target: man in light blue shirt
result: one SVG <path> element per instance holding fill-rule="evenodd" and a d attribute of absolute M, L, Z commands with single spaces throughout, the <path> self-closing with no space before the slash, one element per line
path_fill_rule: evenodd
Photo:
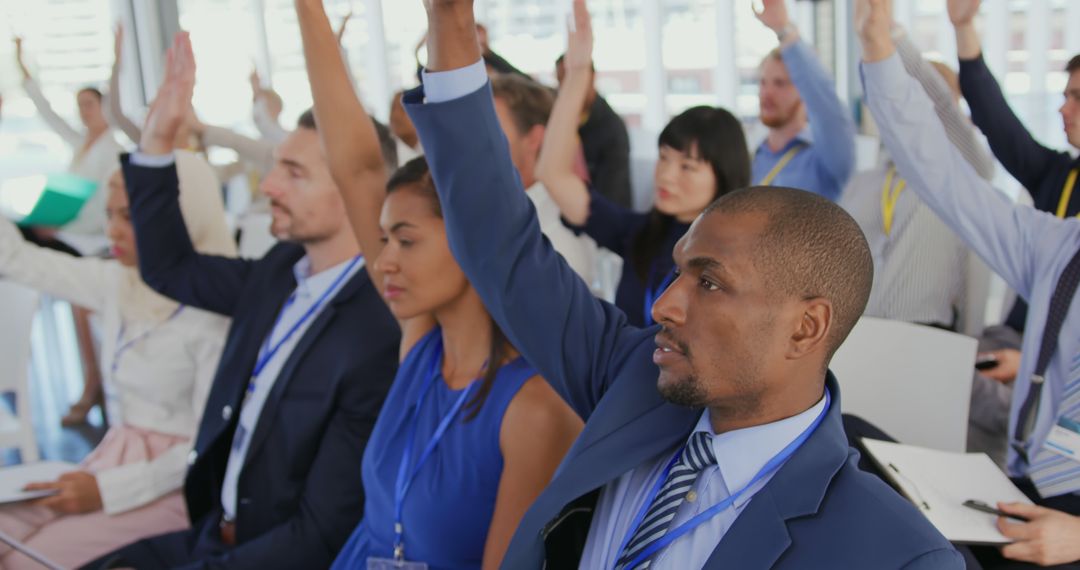
<path fill-rule="evenodd" d="M 1018 541 L 1002 550 L 1005 557 L 1027 561 L 1057 564 L 1080 561 L 1080 496 L 1080 461 L 1067 447 L 1062 451 L 1054 434 L 1061 425 L 1074 425 L 1080 416 L 1080 303 L 1072 302 L 1069 308 L 1051 307 L 1051 299 L 1064 273 L 1080 249 L 1080 219 L 1057 219 L 1054 215 L 1010 202 L 981 178 L 949 141 L 929 98 L 903 67 L 890 34 L 891 12 L 890 2 L 860 0 L 860 8 L 868 15 L 860 20 L 863 49 L 862 78 L 869 108 L 879 127 L 884 144 L 918 196 L 1029 303 L 1026 331 L 1010 416 L 1010 439 L 1015 441 L 1008 458 L 1008 471 L 1035 502 L 1068 512 L 1018 506 L 1003 506 L 1008 511 L 1032 519 L 1027 524 L 999 523 L 1004 533 Z M 1044 373 L 1035 381 L 1037 362 L 1048 321 L 1054 315 L 1063 320 Z M 1038 394 L 1030 415 L 1023 411 L 1029 394 Z M 1033 427 L 1025 429 L 1020 417 L 1034 417 Z"/>
<path fill-rule="evenodd" d="M 855 126 L 849 113 L 838 97 L 833 83 L 809 46 L 799 38 L 798 30 L 789 19 L 784 0 L 765 0 L 763 10 L 757 13 L 759 20 L 777 34 L 781 46 L 766 57 L 760 67 L 759 94 L 760 118 L 769 131 L 767 138 L 756 151 L 753 161 L 752 179 L 755 185 L 792 187 L 807 190 L 836 202 L 854 170 L 855 160 Z"/>
<path fill-rule="evenodd" d="M 514 345 L 588 423 L 551 483 L 524 516 L 501 564 L 505 568 L 869 568 L 963 568 L 961 558 L 911 505 L 873 476 L 858 469 L 840 422 L 839 389 L 826 364 L 864 309 L 872 278 L 871 256 L 857 224 L 835 204 L 805 191 L 763 187 L 731 193 L 715 203 L 693 225 L 673 253 L 680 273 L 653 307 L 657 327 L 642 329 L 629 325 L 622 311 L 597 299 L 542 236 L 534 208 L 524 195 L 501 130 L 476 41 L 472 0 L 441 0 L 429 3 L 429 68 L 422 89 L 408 93 L 404 101 L 427 151 L 452 251 L 495 319 Z M 588 25 L 583 0 L 574 3 L 578 30 Z"/>

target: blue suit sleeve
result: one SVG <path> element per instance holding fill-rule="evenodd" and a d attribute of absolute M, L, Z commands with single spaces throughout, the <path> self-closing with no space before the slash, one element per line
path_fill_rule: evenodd
<path fill-rule="evenodd" d="M 611 377 L 606 368 L 613 359 L 618 337 L 626 325 L 625 314 L 593 297 L 587 285 L 580 279 L 541 233 L 534 209 L 511 161 L 508 146 L 497 118 L 489 84 L 463 97 L 439 103 L 423 103 L 423 90 L 409 92 L 404 101 L 425 149 L 442 205 L 450 246 L 457 260 L 491 314 L 516 348 L 582 417 L 588 417 L 608 387 Z"/>
<path fill-rule="evenodd" d="M 138 166 L 126 154 L 121 161 L 130 204 L 130 212 L 135 231 L 141 277 L 150 287 L 161 294 L 183 304 L 231 317 L 253 264 L 247 260 L 199 254 L 194 248 L 180 210 L 178 199 L 178 181 L 175 163 L 160 167 Z"/>
<path fill-rule="evenodd" d="M 792 82 L 798 91 L 805 106 L 814 143 L 810 149 L 816 165 L 834 183 L 822 189 L 822 195 L 835 202 L 851 175 L 855 165 L 855 126 L 852 117 L 836 93 L 835 86 L 809 46 L 800 40 L 782 49 L 782 57 Z"/>
<path fill-rule="evenodd" d="M 959 570 L 964 570 L 967 566 L 963 556 L 954 549 L 940 549 L 924 553 L 903 566 L 903 570 L 946 570 L 950 569 Z"/>

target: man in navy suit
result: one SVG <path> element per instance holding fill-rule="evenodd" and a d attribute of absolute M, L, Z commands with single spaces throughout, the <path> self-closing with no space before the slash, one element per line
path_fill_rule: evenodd
<path fill-rule="evenodd" d="M 234 318 L 190 459 L 184 494 L 193 528 L 140 541 L 90 563 L 89 567 L 185 568 L 327 568 L 363 514 L 364 495 L 360 476 L 363 451 L 396 371 L 399 330 L 369 279 L 322 151 L 310 112 L 278 148 L 276 164 L 261 186 L 272 202 L 274 234 L 284 241 L 257 261 L 197 255 L 192 246 L 177 204 L 177 177 L 172 157 L 174 135 L 190 105 L 195 66 L 186 34 L 179 34 L 170 54 L 167 78 L 151 111 L 138 152 L 122 160 L 144 280 L 159 292 L 182 303 L 230 316 Z"/>
<path fill-rule="evenodd" d="M 857 223 L 828 200 L 800 190 L 758 187 L 721 198 L 698 219 L 673 251 L 679 274 L 653 308 L 657 328 L 631 327 L 617 308 L 597 300 L 542 237 L 533 209 L 521 191 L 494 108 L 476 41 L 471 0 L 425 0 L 429 21 L 429 65 L 422 89 L 410 93 L 405 101 L 427 153 L 441 200 L 452 250 L 492 314 L 517 348 L 585 419 L 587 426 L 548 487 L 523 519 L 502 563 L 507 569 L 540 568 L 964 568 L 962 558 L 916 509 L 877 478 L 858 469 L 841 424 L 839 388 L 827 365 L 865 307 L 872 280 L 872 260 Z M 589 29 L 583 0 L 574 4 L 578 34 Z"/>

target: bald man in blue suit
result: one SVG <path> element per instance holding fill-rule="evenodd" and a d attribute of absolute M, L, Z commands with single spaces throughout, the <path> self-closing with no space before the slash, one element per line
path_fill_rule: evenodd
<path fill-rule="evenodd" d="M 800 190 L 763 187 L 724 196 L 699 218 L 673 252 L 679 275 L 654 306 L 657 328 L 632 328 L 619 310 L 596 299 L 541 234 L 534 210 L 520 187 L 495 111 L 476 40 L 471 0 L 425 0 L 429 18 L 429 67 L 424 76 L 425 88 L 407 94 L 405 103 L 423 141 L 442 203 L 452 250 L 491 313 L 515 345 L 588 423 L 550 485 L 525 515 L 503 560 L 503 568 L 964 568 L 962 558 L 911 505 L 873 475 L 859 471 L 841 425 L 839 387 L 827 367 L 831 356 L 862 314 L 872 281 L 871 255 L 856 223 L 828 200 Z M 582 0 L 574 6 L 580 32 L 590 26 Z"/>

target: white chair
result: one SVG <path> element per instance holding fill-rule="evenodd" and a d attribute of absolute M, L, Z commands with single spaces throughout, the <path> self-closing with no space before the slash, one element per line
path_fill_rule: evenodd
<path fill-rule="evenodd" d="M 0 393 L 14 393 L 14 415 L 4 406 L 0 406 L 0 448 L 18 448 L 23 464 L 39 460 L 39 451 L 32 424 L 28 369 L 31 355 L 31 330 L 38 307 L 38 294 L 34 291 L 7 281 L 0 281 L 0 315 L 4 316 L 0 330 L 0 362 L 4 363 L 0 374 Z"/>
<path fill-rule="evenodd" d="M 841 388 L 842 412 L 864 418 L 903 443 L 956 452 L 965 452 L 971 389 L 977 344 L 975 339 L 947 331 L 903 322 L 863 317 L 834 357 L 829 368 L 835 373 Z"/>

